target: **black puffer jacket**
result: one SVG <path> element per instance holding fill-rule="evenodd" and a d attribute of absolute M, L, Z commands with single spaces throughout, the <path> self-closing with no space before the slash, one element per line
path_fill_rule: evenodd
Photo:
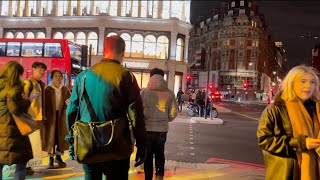
<path fill-rule="evenodd" d="M 296 156 L 296 152 L 301 152 L 307 150 L 306 145 L 306 136 L 300 135 L 296 138 L 293 137 L 293 131 L 292 126 L 285 103 L 285 102 L 281 97 L 281 93 L 276 95 L 275 102 L 267 107 L 262 114 L 257 132 L 258 140 L 258 144 L 263 150 L 264 161 L 266 168 L 266 180 L 294 180 L 299 179 L 299 169 L 298 162 Z"/>
<path fill-rule="evenodd" d="M 30 101 L 22 98 L 22 88 L 20 88 L 14 94 L 11 88 L 9 92 L 6 87 L 5 89 L 6 83 L 3 79 L 0 79 L 0 165 L 10 165 L 20 163 L 25 163 L 29 161 L 29 160 L 33 158 L 31 146 L 28 136 L 22 136 L 16 125 L 14 120 L 11 114 L 19 114 L 27 111 L 30 105 Z"/>

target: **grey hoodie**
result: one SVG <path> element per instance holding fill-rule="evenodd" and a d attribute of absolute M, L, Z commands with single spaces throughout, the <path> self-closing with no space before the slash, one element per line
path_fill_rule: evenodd
<path fill-rule="evenodd" d="M 140 94 L 143 102 L 144 114 L 144 118 L 147 131 L 156 132 L 168 132 L 169 127 L 168 123 L 174 120 L 177 115 L 177 105 L 174 93 L 168 89 L 167 84 L 163 77 L 163 76 L 155 74 L 151 77 L 148 83 L 147 88 L 141 90 Z"/>

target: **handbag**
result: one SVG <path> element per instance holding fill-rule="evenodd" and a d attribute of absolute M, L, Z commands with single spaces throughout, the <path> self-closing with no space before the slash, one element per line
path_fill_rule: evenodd
<path fill-rule="evenodd" d="M 36 130 L 38 129 L 36 121 L 30 115 L 26 113 L 21 113 L 23 114 L 19 115 L 12 114 L 14 120 L 16 125 L 18 128 L 20 132 L 23 136 L 26 136 L 32 133 Z"/>
<path fill-rule="evenodd" d="M 103 162 L 122 159 L 127 157 L 128 153 L 130 155 L 133 150 L 127 147 L 132 143 L 127 140 L 131 138 L 124 138 L 126 131 L 126 126 L 128 126 L 128 122 L 126 118 L 119 118 L 114 120 L 110 120 L 105 122 L 95 122 L 98 120 L 92 105 L 89 99 L 85 86 L 85 74 L 82 79 L 82 88 L 83 92 L 81 93 L 86 103 L 88 111 L 90 115 L 92 122 L 84 122 L 79 120 L 80 114 L 80 105 L 77 113 L 76 120 L 72 127 L 74 140 L 74 151 L 76 158 L 77 162 L 86 164 Z M 123 154 L 123 157 L 119 156 L 119 154 Z"/>

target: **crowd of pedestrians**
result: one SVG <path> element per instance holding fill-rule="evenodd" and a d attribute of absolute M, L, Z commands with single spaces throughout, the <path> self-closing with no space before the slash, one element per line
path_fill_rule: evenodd
<path fill-rule="evenodd" d="M 42 80 L 47 70 L 46 64 L 42 62 L 34 62 L 32 66 L 32 75 L 26 80 L 22 80 L 24 69 L 17 61 L 11 61 L 4 65 L 0 71 L 0 180 L 2 180 L 2 168 L 6 165 L 16 165 L 14 179 L 22 180 L 34 173 L 33 165 L 38 158 L 42 159 L 42 151 L 47 152 L 49 160 L 47 169 L 58 168 L 63 168 L 67 166 L 60 156 L 68 149 L 71 160 L 78 160 L 74 145 L 74 124 L 79 120 L 85 123 L 106 122 L 115 122 L 117 137 L 118 142 L 112 142 L 113 150 L 104 152 L 99 160 L 94 160 L 90 163 L 82 162 L 86 180 L 95 180 L 102 179 L 104 174 L 108 180 L 127 180 L 130 167 L 130 157 L 133 151 L 133 145 L 137 147 L 135 167 L 143 165 L 146 180 L 160 180 L 164 179 L 165 155 L 165 145 L 170 124 L 182 110 L 185 95 L 181 88 L 176 95 L 169 89 L 164 77 L 164 71 L 157 68 L 152 69 L 147 87 L 141 90 L 133 73 L 121 65 L 124 57 L 125 49 L 125 41 L 118 35 L 105 38 L 104 58 L 97 64 L 79 74 L 71 92 L 63 83 L 63 73 L 59 70 L 51 70 L 50 75 L 51 81 L 47 86 Z M 258 144 L 261 148 L 266 168 L 266 179 L 288 180 L 293 179 L 320 179 L 320 122 L 320 109 L 319 72 L 311 67 L 301 65 L 290 70 L 282 83 L 281 89 L 275 96 L 275 102 L 267 107 L 262 114 L 257 132 Z M 35 123 L 37 130 L 28 135 L 22 135 L 17 125 L 15 117 L 22 117 L 23 114 L 30 114 Z M 206 92 L 200 90 L 188 93 L 188 99 L 199 106 L 201 112 L 205 103 Z M 155 177 L 153 165 L 155 163 Z"/>

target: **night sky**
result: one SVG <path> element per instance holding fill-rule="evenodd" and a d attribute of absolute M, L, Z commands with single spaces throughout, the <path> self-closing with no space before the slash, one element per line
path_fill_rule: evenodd
<path fill-rule="evenodd" d="M 257 1 L 260 13 L 264 14 L 268 27 L 269 34 L 271 34 L 273 41 L 282 41 L 287 57 L 289 67 L 301 64 L 311 64 L 311 51 L 315 44 L 320 44 L 320 1 L 310 0 L 303 1 Z M 212 16 L 212 8 L 216 8 L 220 6 L 220 1 L 197 1 L 191 0 L 191 21 L 192 23 L 199 19 L 206 19 Z M 318 39 L 312 38 L 318 35 Z M 300 37 L 305 34 L 304 38 Z M 307 38 L 310 34 L 311 38 Z"/>

